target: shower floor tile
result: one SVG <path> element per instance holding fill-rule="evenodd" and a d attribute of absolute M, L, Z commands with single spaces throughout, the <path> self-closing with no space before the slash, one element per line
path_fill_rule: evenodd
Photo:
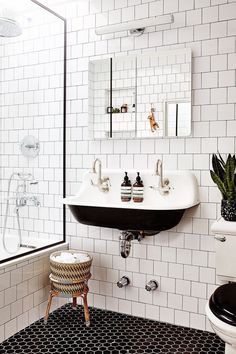
<path fill-rule="evenodd" d="M 66 354 L 88 353 L 93 354 L 107 354 L 111 353 L 118 354 L 145 353 L 199 354 L 224 354 L 224 344 L 215 334 L 168 324 L 103 310 L 90 308 L 91 323 L 91 327 L 87 328 L 84 323 L 83 313 L 83 309 L 79 306 L 77 310 L 73 310 L 70 305 L 65 305 L 51 314 L 47 324 L 45 325 L 42 319 L 31 325 L 0 344 L 0 354 L 39 354 L 43 353 Z"/>

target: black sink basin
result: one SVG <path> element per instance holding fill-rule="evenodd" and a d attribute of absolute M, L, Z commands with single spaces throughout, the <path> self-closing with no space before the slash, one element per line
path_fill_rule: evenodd
<path fill-rule="evenodd" d="M 114 208 L 74 205 L 68 204 L 69 207 L 73 215 L 77 221 L 83 224 L 111 228 L 115 228 L 121 230 L 155 231 L 156 233 L 173 228 L 179 223 L 184 213 L 185 209 L 165 210 L 147 210 L 143 209 L 121 208 Z"/>

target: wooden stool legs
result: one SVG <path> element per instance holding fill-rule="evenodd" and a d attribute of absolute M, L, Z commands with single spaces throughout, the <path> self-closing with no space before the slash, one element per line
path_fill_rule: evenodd
<path fill-rule="evenodd" d="M 72 307 L 75 311 L 77 307 L 77 297 L 73 297 Z"/>
<path fill-rule="evenodd" d="M 73 297 L 72 304 L 72 308 L 76 310 L 77 306 L 77 297 L 79 296 L 83 298 L 84 311 L 85 323 L 88 328 L 90 325 L 90 318 L 88 306 L 87 299 L 88 288 L 86 288 L 85 292 L 81 294 L 82 293 L 76 293 L 72 294 L 72 299 Z M 49 316 L 51 305 L 53 297 L 58 296 L 61 294 L 57 291 L 51 290 L 49 294 L 48 301 L 44 318 L 44 322 L 46 325 Z"/>
<path fill-rule="evenodd" d="M 48 323 L 47 322 L 48 319 L 51 306 L 52 300 L 53 297 L 58 295 L 58 292 L 56 292 L 51 290 L 49 294 L 47 306 L 45 315 L 44 319 L 44 323 Z"/>
<path fill-rule="evenodd" d="M 84 310 L 85 323 L 88 328 L 90 325 L 90 318 L 88 306 L 87 299 L 87 294 L 86 292 L 83 296 Z"/>

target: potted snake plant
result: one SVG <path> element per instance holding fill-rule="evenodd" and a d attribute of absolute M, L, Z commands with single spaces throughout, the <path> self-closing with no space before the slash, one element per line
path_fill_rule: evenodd
<path fill-rule="evenodd" d="M 215 154 L 213 154 L 212 159 L 212 166 L 213 170 L 210 170 L 211 177 L 213 181 L 217 186 L 220 191 L 222 196 L 221 207 L 221 214 L 225 221 L 236 221 L 236 179 L 235 175 L 236 163 L 236 159 L 235 155 L 228 154 L 226 161 L 226 163 L 219 153 L 219 157 Z"/>

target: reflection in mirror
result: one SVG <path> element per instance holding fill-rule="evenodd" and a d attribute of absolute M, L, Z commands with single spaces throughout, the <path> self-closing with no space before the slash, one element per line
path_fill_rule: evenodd
<path fill-rule="evenodd" d="M 110 89 L 110 59 L 101 60 L 93 61 L 89 63 L 89 108 L 88 106 L 89 114 L 89 127 L 94 139 L 100 139 L 110 137 L 106 135 L 110 130 L 110 125 L 109 116 L 107 115 L 106 108 L 110 105 L 109 100 L 108 94 Z"/>
<path fill-rule="evenodd" d="M 177 101 L 173 102 L 169 101 L 171 102 L 165 102 L 165 136 L 171 137 L 172 136 L 189 136 L 191 133 L 191 102 L 189 101 L 183 102 L 185 101 Z"/>
<path fill-rule="evenodd" d="M 111 122 L 112 136 L 114 138 L 134 138 L 136 135 L 136 116 L 135 112 L 136 94 L 136 58 L 128 57 L 119 58 L 111 59 L 112 71 L 112 85 L 110 93 L 111 104 L 112 108 Z"/>
<path fill-rule="evenodd" d="M 94 139 L 115 138 L 130 138 L 135 137 L 136 127 L 135 105 L 136 95 L 136 58 L 130 58 L 125 57 L 121 58 L 112 58 L 101 60 L 91 61 L 89 64 L 89 127 L 90 133 Z"/>
<path fill-rule="evenodd" d="M 89 63 L 89 127 L 90 137 L 96 139 L 119 138 L 148 138 L 168 136 L 187 136 L 191 134 L 191 49 L 180 49 L 178 50 L 161 51 L 150 55 L 141 55 L 138 57 L 119 57 L 93 61 Z"/>
<path fill-rule="evenodd" d="M 184 120 L 181 118 L 181 130 L 179 129 L 178 135 L 190 135 L 191 131 L 191 49 L 182 49 L 178 50 L 164 51 L 157 54 L 141 56 L 137 59 L 137 137 L 147 138 L 152 137 L 175 136 L 172 131 L 166 130 L 165 103 L 170 101 L 175 102 L 179 101 L 183 102 L 188 101 L 190 109 L 186 109 L 184 113 L 183 112 L 185 105 L 178 107 L 181 111 L 181 116 L 184 114 Z"/>

